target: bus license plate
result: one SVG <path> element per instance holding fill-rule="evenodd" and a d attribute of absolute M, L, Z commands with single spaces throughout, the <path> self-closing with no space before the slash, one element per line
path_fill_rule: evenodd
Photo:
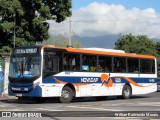
<path fill-rule="evenodd" d="M 23 95 L 21 94 L 16 94 L 17 97 L 21 97 Z"/>

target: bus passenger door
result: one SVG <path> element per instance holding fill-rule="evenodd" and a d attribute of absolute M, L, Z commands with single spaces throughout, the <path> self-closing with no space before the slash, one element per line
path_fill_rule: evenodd
<path fill-rule="evenodd" d="M 47 52 L 46 52 L 44 56 L 44 62 L 43 66 L 44 78 L 48 77 L 53 75 L 59 71 L 59 58 L 57 56 L 53 56 L 55 55 Z"/>

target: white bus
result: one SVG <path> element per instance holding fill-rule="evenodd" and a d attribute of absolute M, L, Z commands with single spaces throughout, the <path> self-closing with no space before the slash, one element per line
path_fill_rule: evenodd
<path fill-rule="evenodd" d="M 28 97 L 32 97 L 38 102 L 44 101 L 46 97 L 59 97 L 60 102 L 64 103 L 71 102 L 73 98 L 84 97 L 89 97 L 104 98 L 107 96 L 118 96 L 127 99 L 134 95 L 145 94 L 157 91 L 157 86 L 156 82 L 157 76 L 157 64 L 156 57 L 148 55 L 142 55 L 127 53 L 121 50 L 112 50 L 93 48 L 67 48 L 51 46 L 31 46 L 29 47 L 19 47 L 14 49 L 11 55 L 10 67 L 9 76 L 9 95 L 16 96 L 19 98 Z"/>

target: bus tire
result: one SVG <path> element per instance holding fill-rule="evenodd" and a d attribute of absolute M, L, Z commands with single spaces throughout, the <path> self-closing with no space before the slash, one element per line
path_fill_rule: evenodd
<path fill-rule="evenodd" d="M 124 85 L 122 92 L 122 98 L 125 99 L 129 99 L 130 98 L 132 93 L 131 88 L 130 86 L 126 84 L 127 85 Z"/>
<path fill-rule="evenodd" d="M 61 97 L 59 99 L 61 103 L 68 103 L 72 101 L 74 96 L 74 92 L 69 86 L 65 86 L 62 90 Z"/>

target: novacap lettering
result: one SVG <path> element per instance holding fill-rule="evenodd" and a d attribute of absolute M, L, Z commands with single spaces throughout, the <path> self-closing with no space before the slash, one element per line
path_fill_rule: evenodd
<path fill-rule="evenodd" d="M 81 82 L 89 82 L 93 83 L 98 81 L 98 78 L 81 78 Z"/>

